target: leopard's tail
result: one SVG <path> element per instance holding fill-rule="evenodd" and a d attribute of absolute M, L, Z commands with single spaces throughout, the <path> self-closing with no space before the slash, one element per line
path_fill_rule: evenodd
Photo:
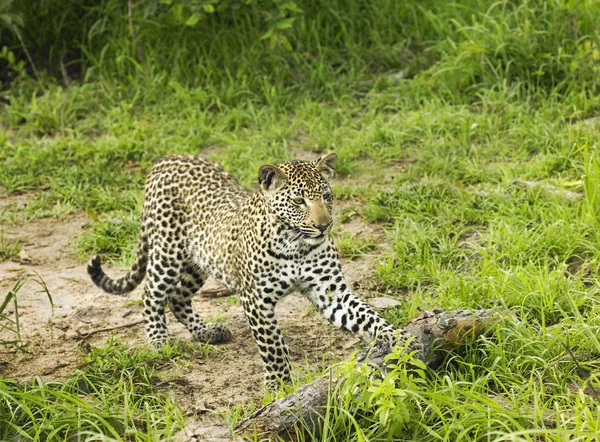
<path fill-rule="evenodd" d="M 123 277 L 115 280 L 107 276 L 102 268 L 101 258 L 96 255 L 92 258 L 87 268 L 87 271 L 95 285 L 99 287 L 108 293 L 115 294 L 125 294 L 130 292 L 138 286 L 145 277 L 148 260 L 148 245 L 147 238 L 142 234 L 140 238 L 140 242 L 136 259 L 130 271 Z"/>

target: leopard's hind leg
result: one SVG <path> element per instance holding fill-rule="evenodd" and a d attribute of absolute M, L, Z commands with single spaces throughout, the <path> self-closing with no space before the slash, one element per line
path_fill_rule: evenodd
<path fill-rule="evenodd" d="M 168 335 L 165 312 L 166 303 L 171 293 L 175 292 L 176 282 L 173 276 L 175 274 L 177 266 L 172 267 L 167 258 L 167 254 L 163 253 L 157 247 L 150 250 L 147 271 L 147 280 L 144 293 L 143 302 L 144 306 L 143 311 L 144 322 L 148 339 L 153 346 L 159 347 L 165 344 L 168 338 Z"/>
<path fill-rule="evenodd" d="M 172 311 L 177 319 L 186 326 L 195 341 L 206 342 L 212 344 L 227 342 L 231 339 L 231 333 L 224 325 L 217 323 L 207 323 L 192 309 L 192 298 L 205 282 L 205 276 L 192 262 L 186 261 L 182 265 L 180 271 L 179 280 L 176 286 L 174 293 L 170 294 L 169 299 L 172 307 Z"/>

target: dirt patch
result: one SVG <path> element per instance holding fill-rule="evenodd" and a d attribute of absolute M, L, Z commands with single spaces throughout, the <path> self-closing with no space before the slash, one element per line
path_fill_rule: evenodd
<path fill-rule="evenodd" d="M 25 208 L 39 193 L 38 191 L 26 191 L 11 195 L 10 197 L 7 195 L 0 189 L 0 219 L 12 215 L 16 215 L 24 210 Z M 0 225 L 0 230 L 3 228 Z"/>
<path fill-rule="evenodd" d="M 44 380 L 62 380 L 72 374 L 80 360 L 80 350 L 88 346 L 103 346 L 111 335 L 132 346 L 142 346 L 146 344 L 143 326 L 138 323 L 141 316 L 141 287 L 124 297 L 106 294 L 91 283 L 86 272 L 86 265 L 73 259 L 70 243 L 83 229 L 88 220 L 83 214 L 61 219 L 40 219 L 25 224 L 1 226 L 8 240 L 19 240 L 28 260 L 18 259 L 0 262 L 0 295 L 6 294 L 22 276 L 31 278 L 18 293 L 19 315 L 26 352 L 13 347 L 0 346 L 0 374 L 26 382 L 39 375 Z M 259 401 L 262 397 L 262 364 L 237 298 L 195 298 L 194 308 L 208 319 L 223 321 L 233 333 L 232 342 L 214 347 L 208 357 L 183 365 L 174 364 L 168 368 L 168 379 L 164 383 L 165 391 L 176 396 L 184 412 L 192 414 L 204 413 Z M 347 356 L 360 341 L 358 336 L 341 332 L 332 326 L 300 294 L 293 294 L 278 304 L 277 313 L 283 332 L 292 351 L 296 371 L 311 370 Z M 372 257 L 345 262 L 343 266 L 347 278 L 359 295 L 369 295 L 373 280 L 374 264 Z M 378 228 L 365 224 L 359 214 L 338 228 L 357 234 L 369 234 L 382 240 L 383 235 Z M 169 312 L 169 332 L 183 339 L 190 338 L 187 332 Z M 38 276 L 46 285 L 54 303 L 52 308 L 43 287 L 34 281 Z M 108 273 L 115 277 L 122 275 L 127 269 L 108 269 Z M 345 201 L 337 207 L 339 212 L 354 203 Z M 9 337 L 3 332 L 0 339 Z M 101 330 L 112 327 L 119 327 L 112 330 Z"/>

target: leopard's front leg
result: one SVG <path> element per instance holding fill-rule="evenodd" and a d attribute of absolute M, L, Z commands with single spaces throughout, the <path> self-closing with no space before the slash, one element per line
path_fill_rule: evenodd
<path fill-rule="evenodd" d="M 390 350 L 396 345 L 404 345 L 410 340 L 407 348 L 409 352 L 422 350 L 420 345 L 408 332 L 396 328 L 385 320 L 372 308 L 365 302 L 352 294 L 343 275 L 338 255 L 334 245 L 330 243 L 323 247 L 317 264 L 305 265 L 302 274 L 303 280 L 300 287 L 302 293 L 310 299 L 324 316 L 332 323 L 341 329 L 354 332 L 377 340 L 378 344 Z"/>
<path fill-rule="evenodd" d="M 265 368 L 264 381 L 267 388 L 272 391 L 278 390 L 281 382 L 286 383 L 291 381 L 290 369 L 289 350 L 285 343 L 275 315 L 275 301 L 265 293 L 256 290 L 247 295 L 241 295 L 241 302 L 254 339 L 258 347 Z"/>

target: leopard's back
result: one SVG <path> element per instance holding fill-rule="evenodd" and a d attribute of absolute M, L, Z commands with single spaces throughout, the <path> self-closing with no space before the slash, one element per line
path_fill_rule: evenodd
<path fill-rule="evenodd" d="M 250 196 L 239 184 L 236 179 L 221 166 L 214 162 L 200 157 L 179 155 L 172 155 L 164 158 L 153 167 L 149 174 L 146 184 L 144 210 L 144 217 L 151 215 L 166 218 L 171 214 L 168 210 L 170 205 L 175 205 L 176 214 L 186 214 L 192 216 L 215 214 L 217 216 L 233 211 Z M 206 222 L 212 219 L 199 220 Z"/>

